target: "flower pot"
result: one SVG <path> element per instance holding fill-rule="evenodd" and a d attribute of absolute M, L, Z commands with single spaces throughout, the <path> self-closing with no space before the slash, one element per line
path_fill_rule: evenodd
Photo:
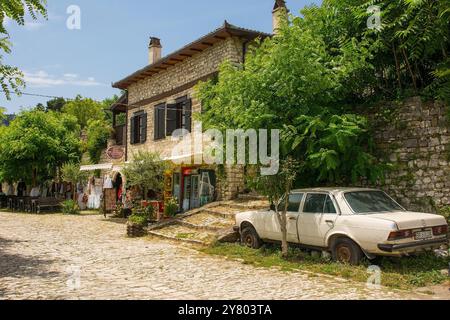
<path fill-rule="evenodd" d="M 128 222 L 127 225 L 127 236 L 131 238 L 143 237 L 144 236 L 147 234 L 146 230 L 143 225 L 132 223 L 133 222 Z"/>

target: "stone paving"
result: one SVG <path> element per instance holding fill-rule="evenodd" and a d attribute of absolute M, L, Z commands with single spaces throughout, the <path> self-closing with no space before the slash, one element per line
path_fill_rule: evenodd
<path fill-rule="evenodd" d="M 99 216 L 26 215 L 20 214 L 0 213 L 0 299 L 194 299 L 293 299 L 401 299 L 418 298 L 415 295 L 385 290 L 369 290 L 362 284 L 333 278 L 302 273 L 287 273 L 276 270 L 262 269 L 223 259 L 202 254 L 191 248 L 174 243 L 151 238 L 129 239 L 125 237 L 125 228 L 123 224 L 105 220 Z"/>

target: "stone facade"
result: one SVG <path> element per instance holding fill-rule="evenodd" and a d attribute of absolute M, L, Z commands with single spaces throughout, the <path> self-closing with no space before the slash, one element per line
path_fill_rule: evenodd
<path fill-rule="evenodd" d="M 398 105 L 391 105 L 383 108 L 383 115 L 379 114 L 370 116 L 375 123 L 375 140 L 384 157 L 392 163 L 393 167 L 388 174 L 383 187 L 388 192 L 406 208 L 412 210 L 418 210 L 430 212 L 436 212 L 439 208 L 450 205 L 450 131 L 448 115 L 448 107 L 438 102 L 422 102 L 420 98 L 411 98 Z"/>

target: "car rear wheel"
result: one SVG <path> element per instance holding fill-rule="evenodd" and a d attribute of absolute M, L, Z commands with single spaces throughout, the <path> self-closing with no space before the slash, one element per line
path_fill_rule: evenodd
<path fill-rule="evenodd" d="M 241 235 L 241 244 L 250 248 L 257 249 L 261 248 L 262 244 L 262 242 L 258 235 L 256 231 L 253 227 L 245 227 L 242 232 Z"/>
<path fill-rule="evenodd" d="M 334 245 L 332 250 L 333 260 L 339 262 L 346 264 L 355 265 L 359 264 L 363 257 L 363 253 L 360 247 L 353 241 L 347 238 L 340 238 L 335 241 Z"/>

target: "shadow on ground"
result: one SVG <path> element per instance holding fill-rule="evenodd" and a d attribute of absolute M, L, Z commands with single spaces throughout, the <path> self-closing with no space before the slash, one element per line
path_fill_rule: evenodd
<path fill-rule="evenodd" d="M 57 260 L 49 259 L 44 259 L 31 256 L 16 254 L 12 254 L 8 253 L 8 247 L 25 243 L 24 241 L 17 241 L 5 239 L 0 237 L 0 279 L 8 277 L 20 278 L 24 277 L 37 278 L 35 277 L 44 278 L 52 278 L 56 277 L 61 273 L 53 271 L 49 271 L 49 267 Z M 0 296 L 2 292 L 0 288 Z"/>

